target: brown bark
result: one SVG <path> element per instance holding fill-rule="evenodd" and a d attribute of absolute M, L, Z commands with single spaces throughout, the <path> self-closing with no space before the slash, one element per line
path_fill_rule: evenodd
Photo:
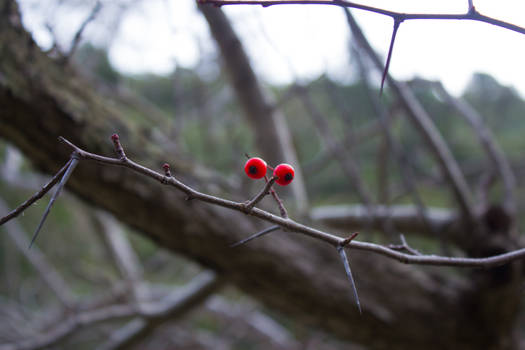
<path fill-rule="evenodd" d="M 321 328 L 343 339 L 348 339 L 372 349 L 512 349 L 520 292 L 517 264 L 490 270 L 469 271 L 454 277 L 442 270 L 424 269 L 403 265 L 386 258 L 363 252 L 348 251 L 364 310 L 363 316 L 357 312 L 342 265 L 334 248 L 304 236 L 277 231 L 264 238 L 234 249 L 227 246 L 265 226 L 261 223 L 242 214 L 202 203 L 184 200 L 183 195 L 128 170 L 83 162 L 76 169 L 67 186 L 69 190 L 96 206 L 111 212 L 123 222 L 134 227 L 166 249 L 182 254 L 213 269 L 230 282 L 269 307 L 288 316 L 301 323 Z M 183 181 L 191 180 L 193 186 L 207 192 L 206 182 L 198 177 L 193 163 L 169 156 L 153 137 L 152 128 L 135 128 L 107 98 L 100 95 L 69 68 L 61 66 L 41 52 L 21 25 L 16 2 L 9 0 L 1 0 L 0 5 L 0 136 L 18 147 L 43 172 L 54 173 L 68 159 L 70 150 L 57 142 L 57 136 L 63 135 L 84 149 L 106 155 L 114 154 L 108 137 L 114 132 L 119 132 L 128 157 L 153 167 L 159 167 L 165 160 L 171 164 L 175 176 Z M 249 194 L 229 194 L 229 196 L 248 198 Z M 45 230 L 38 239 L 46 239 Z"/>

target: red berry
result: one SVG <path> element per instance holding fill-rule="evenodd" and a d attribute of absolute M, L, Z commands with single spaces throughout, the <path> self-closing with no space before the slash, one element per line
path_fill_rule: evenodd
<path fill-rule="evenodd" d="M 294 177 L 294 170 L 292 166 L 288 164 L 284 163 L 283 164 L 279 164 L 274 170 L 273 176 L 277 177 L 276 183 L 282 186 L 285 186 L 291 183 Z"/>
<path fill-rule="evenodd" d="M 248 177 L 255 179 L 259 179 L 265 176 L 265 175 L 267 171 L 267 166 L 266 162 L 262 159 L 257 157 L 256 157 L 248 159 L 245 165 L 244 169 Z"/>

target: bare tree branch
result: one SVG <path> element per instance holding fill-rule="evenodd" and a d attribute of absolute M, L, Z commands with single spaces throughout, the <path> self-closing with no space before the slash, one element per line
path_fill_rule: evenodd
<path fill-rule="evenodd" d="M 484 258 L 476 258 L 444 257 L 432 255 L 414 256 L 400 253 L 383 246 L 371 243 L 353 241 L 345 247 L 378 253 L 407 264 L 436 265 L 443 266 L 472 267 L 490 267 L 502 265 L 525 257 L 525 248 L 506 253 Z M 65 139 L 60 137 L 60 140 L 72 148 L 82 160 L 93 160 L 102 163 L 126 167 L 158 181 L 163 184 L 172 186 L 194 199 L 245 213 L 244 204 L 202 193 L 184 184 L 173 177 L 168 178 L 161 174 L 136 163 L 128 158 L 118 159 L 101 156 L 84 151 Z M 289 218 L 282 218 L 256 207 L 248 214 L 278 225 L 290 231 L 301 233 L 325 242 L 338 248 L 346 239 L 301 224 Z"/>
<path fill-rule="evenodd" d="M 487 16 L 480 14 L 469 0 L 469 9 L 467 13 L 463 14 L 413 14 L 401 13 L 364 5 L 343 0 L 197 0 L 201 4 L 211 4 L 219 6 L 228 5 L 261 5 L 265 7 L 276 5 L 298 4 L 309 5 L 331 5 L 349 8 L 354 8 L 379 14 L 399 19 L 400 21 L 409 20 L 469 20 L 478 21 L 490 24 L 520 33 L 525 35 L 525 28 Z"/>
<path fill-rule="evenodd" d="M 465 118 L 474 131 L 492 164 L 492 171 L 499 173 L 504 185 L 505 196 L 504 201 L 504 206 L 513 216 L 516 210 L 515 196 L 516 188 L 516 179 L 508 161 L 504 153 L 497 142 L 491 130 L 484 125 L 483 119 L 475 109 L 464 100 L 455 98 L 446 91 L 441 83 L 436 83 L 434 86 L 440 95 Z"/>

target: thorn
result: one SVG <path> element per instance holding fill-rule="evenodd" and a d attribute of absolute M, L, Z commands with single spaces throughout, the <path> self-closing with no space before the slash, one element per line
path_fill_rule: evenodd
<path fill-rule="evenodd" d="M 393 48 L 397 32 L 399 28 L 400 24 L 403 20 L 396 17 L 395 19 L 394 17 L 394 23 L 393 30 L 391 38 L 390 45 L 386 62 L 381 81 L 380 93 L 380 97 L 382 94 L 385 80 L 388 73 L 389 68 L 392 55 L 393 51 Z"/>
<path fill-rule="evenodd" d="M 356 302 L 357 307 L 359 311 L 360 315 L 362 315 L 362 311 L 358 295 L 357 290 L 352 274 L 347 256 L 343 246 L 339 245 L 337 248 L 337 250 L 340 256 L 344 266 L 345 270 L 346 273 L 350 281 L 353 292 L 354 298 Z"/>
<path fill-rule="evenodd" d="M 246 243 L 254 239 L 262 236 L 271 232 L 278 230 L 281 226 L 275 225 L 268 228 L 254 234 L 242 240 L 231 245 L 230 244 L 230 248 L 233 248 Z"/>
<path fill-rule="evenodd" d="M 343 240 L 340 244 L 341 247 L 345 247 L 347 245 L 354 239 L 358 236 L 359 232 L 355 232 L 350 235 L 350 236 Z"/>
<path fill-rule="evenodd" d="M 79 161 L 78 153 L 74 152 L 71 157 L 70 164 L 60 181 L 56 189 L 56 190 L 46 208 L 44 213 L 34 234 L 29 245 L 28 249 L 30 249 L 35 241 L 49 213 L 53 204 L 58 197 L 62 189 L 66 183 Z"/>

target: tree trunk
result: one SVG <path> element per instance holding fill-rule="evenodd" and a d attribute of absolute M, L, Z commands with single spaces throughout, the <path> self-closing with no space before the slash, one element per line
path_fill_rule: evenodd
<path fill-rule="evenodd" d="M 69 190 L 94 205 L 109 211 L 122 221 L 154 240 L 159 246 L 184 255 L 216 271 L 242 290 L 271 308 L 304 324 L 320 328 L 337 336 L 373 349 L 515 349 L 516 320 L 519 309 L 520 290 L 519 263 L 490 270 L 466 270 L 459 274 L 450 274 L 442 270 L 403 265 L 383 257 L 364 252 L 350 251 L 349 256 L 364 310 L 362 315 L 357 311 L 343 267 L 334 248 L 304 236 L 280 231 L 241 247 L 229 248 L 230 244 L 260 229 L 266 225 L 249 216 L 200 202 L 184 200 L 184 195 L 127 169 L 105 166 L 91 162 L 82 162 L 74 172 L 67 186 Z M 114 153 L 108 136 L 117 131 L 129 157 L 155 169 L 166 161 L 172 165 L 174 176 L 207 192 L 207 181 L 200 178 L 195 164 L 168 156 L 156 139 L 153 128 L 132 126 L 107 97 L 100 95 L 70 68 L 60 65 L 42 53 L 21 24 L 17 4 L 11 0 L 0 0 L 0 136 L 22 150 L 38 169 L 53 174 L 68 160 L 71 150 L 58 142 L 57 137 L 62 135 L 88 151 L 110 156 Z M 247 199 L 251 194 L 228 194 L 235 199 Z M 43 231 L 38 239 L 47 239 Z"/>

